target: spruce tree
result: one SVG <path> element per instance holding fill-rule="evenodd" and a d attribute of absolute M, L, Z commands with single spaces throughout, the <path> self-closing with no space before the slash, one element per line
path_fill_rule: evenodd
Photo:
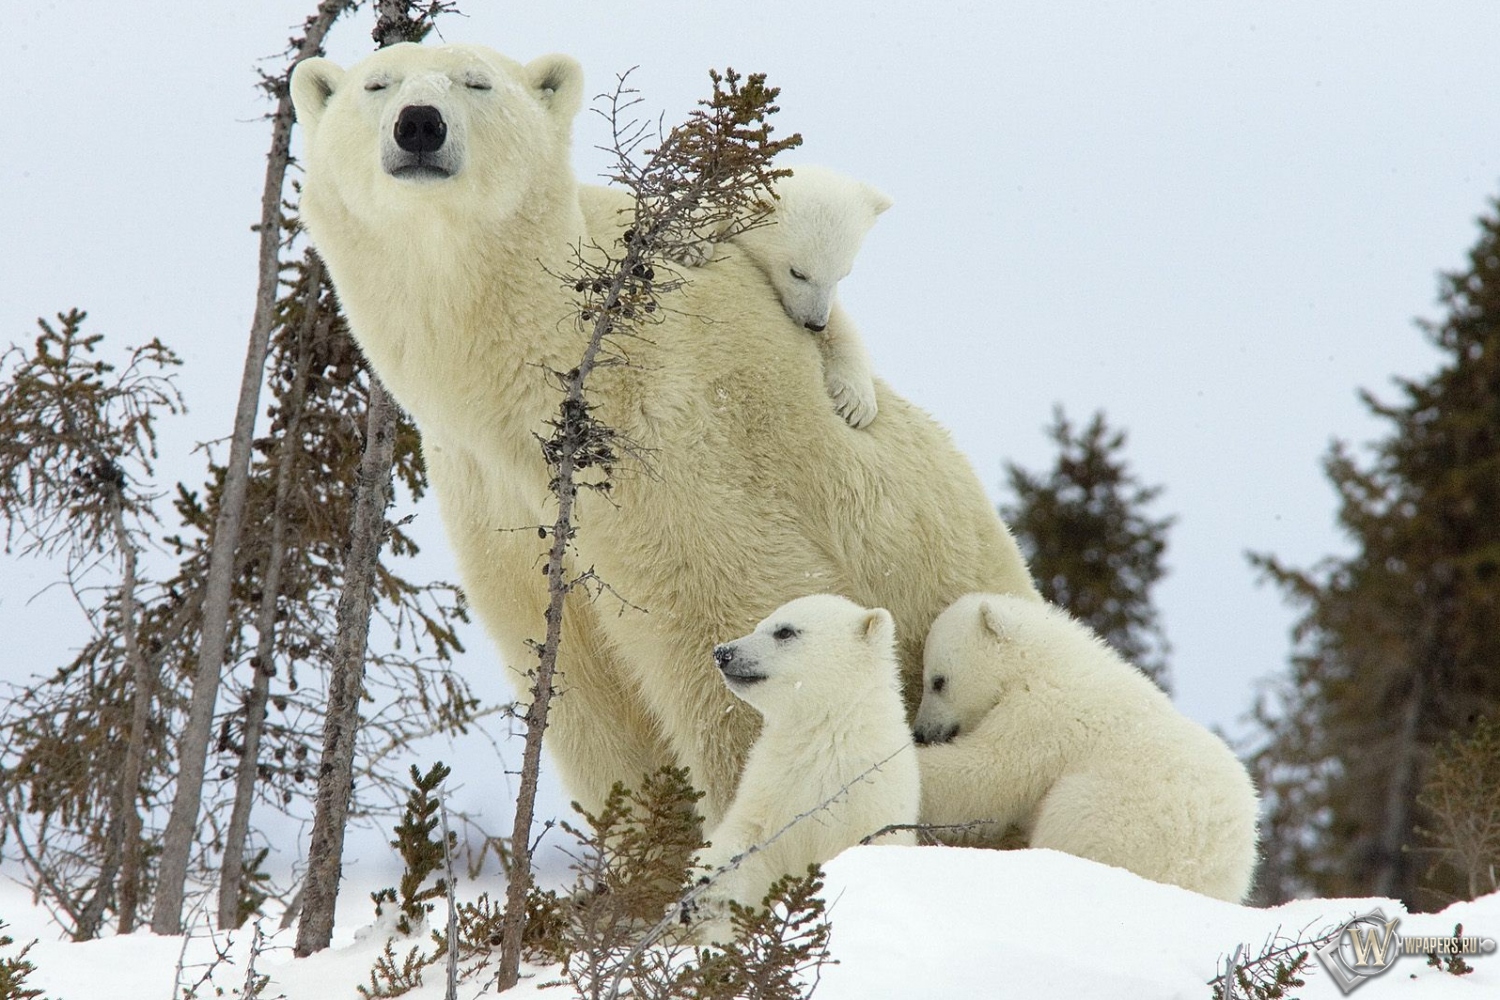
<path fill-rule="evenodd" d="M 1481 235 L 1464 270 L 1442 277 L 1440 300 L 1447 317 L 1419 325 L 1442 356 L 1435 372 L 1420 380 L 1397 379 L 1398 400 L 1388 404 L 1362 392 L 1363 403 L 1390 426 L 1363 462 L 1343 443 L 1334 443 L 1324 467 L 1340 498 L 1339 522 L 1356 551 L 1301 570 L 1266 555 L 1251 558 L 1304 612 L 1295 629 L 1291 672 L 1269 691 L 1255 713 L 1266 738 L 1254 761 L 1269 808 L 1263 896 L 1273 899 L 1310 891 L 1330 895 L 1392 895 L 1415 907 L 1438 906 L 1465 890 L 1451 868 L 1426 886 L 1417 828 L 1429 821 L 1418 802 L 1435 747 L 1468 733 L 1500 698 L 1500 501 L 1500 207 L 1499 203 L 1480 221 Z"/>
<path fill-rule="evenodd" d="M 1127 434 L 1110 428 L 1100 411 L 1078 432 L 1058 406 L 1047 432 L 1059 449 L 1056 462 L 1047 473 L 1033 473 L 1006 462 L 1007 481 L 1015 500 L 1000 509 L 1028 561 L 1043 597 L 1066 609 L 1168 691 L 1167 657 L 1169 649 L 1150 590 L 1166 573 L 1163 561 L 1173 517 L 1154 518 L 1147 510 L 1164 488 L 1144 485 L 1129 469 L 1123 454 Z"/>

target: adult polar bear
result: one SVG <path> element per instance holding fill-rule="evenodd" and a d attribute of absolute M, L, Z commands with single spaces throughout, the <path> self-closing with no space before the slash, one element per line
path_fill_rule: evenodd
<path fill-rule="evenodd" d="M 829 591 L 890 610 L 896 620 L 908 706 L 920 697 L 922 643 L 931 620 L 959 594 L 977 590 L 1036 595 L 1023 560 L 965 459 L 932 419 L 880 386 L 880 421 L 854 432 L 828 406 L 816 344 L 790 320 L 762 273 L 726 245 L 722 259 L 694 271 L 646 342 L 632 345 L 632 367 L 598 371 L 589 386 L 600 417 L 648 450 L 653 469 L 619 474 L 611 503 L 582 491 L 576 557 L 644 613 L 574 595 L 566 607 L 561 686 L 548 740 L 567 787 L 586 807 L 597 808 L 615 779 L 633 782 L 666 762 L 690 766 L 709 825 L 722 819 L 759 720 L 726 692 L 709 655 L 716 641 L 747 632 L 767 611 L 801 595 Z M 524 66 L 483 47 L 402 44 L 384 49 L 346 71 L 322 58 L 302 62 L 291 87 L 306 141 L 302 218 L 332 277 L 352 329 L 371 364 L 423 433 L 425 458 L 465 589 L 523 691 L 534 654 L 524 641 L 541 634 L 546 596 L 535 532 L 509 530 L 551 522 L 548 473 L 535 438 L 560 401 L 537 365 L 565 371 L 578 362 L 584 340 L 557 278 L 582 242 L 610 243 L 621 220 L 597 188 L 586 194 L 587 213 L 570 166 L 571 123 L 582 102 L 582 71 L 569 56 L 546 56 Z"/>

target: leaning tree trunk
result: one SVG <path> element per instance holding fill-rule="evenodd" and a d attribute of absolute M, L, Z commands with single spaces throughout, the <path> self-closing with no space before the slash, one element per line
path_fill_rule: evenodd
<path fill-rule="evenodd" d="M 294 115 L 289 91 L 290 69 L 273 83 L 278 102 L 272 118 L 272 140 L 264 183 L 259 228 L 259 277 L 255 309 L 217 521 L 214 530 L 202 612 L 201 636 L 187 724 L 178 745 L 177 791 L 163 838 L 152 930 L 160 934 L 180 934 L 186 878 L 199 819 L 205 768 L 227 640 L 228 618 L 235 560 L 246 501 L 252 441 L 270 336 L 274 324 L 276 295 L 280 272 L 281 205 L 284 182 L 290 159 L 290 138 Z M 309 18 L 291 64 L 321 53 L 326 32 L 354 0 L 322 0 L 315 15 Z"/>
<path fill-rule="evenodd" d="M 397 411 L 378 379 L 371 373 L 365 447 L 357 478 L 357 492 L 344 584 L 337 611 L 337 627 L 326 712 L 324 743 L 319 771 L 313 831 L 309 847 L 309 866 L 302 893 L 302 908 L 294 954 L 305 957 L 330 945 L 341 870 L 341 857 L 353 778 L 353 765 L 375 574 L 386 531 L 385 512 L 390 494 Z"/>
<path fill-rule="evenodd" d="M 339 606 L 314 820 L 295 953 L 302 957 L 330 946 L 341 868 L 341 857 L 353 780 L 353 759 L 358 726 L 374 578 L 386 530 L 384 512 L 389 501 L 398 411 L 376 375 L 371 371 L 365 447 L 359 471 L 349 551 Z M 410 0 L 379 0 L 373 37 L 380 49 L 403 41 L 419 41 L 429 28 L 432 11 L 413 20 Z"/>
<path fill-rule="evenodd" d="M 327 329 L 328 319 L 319 315 L 320 295 L 322 287 L 321 263 L 315 255 L 309 254 L 305 279 L 308 285 L 302 321 L 297 328 L 293 381 L 282 403 L 285 420 L 276 466 L 276 477 L 261 599 L 256 618 L 257 646 L 252 662 L 254 673 L 251 690 L 246 702 L 242 745 L 236 773 L 235 796 L 226 835 L 220 875 L 218 922 L 223 929 L 239 927 L 242 921 L 239 909 L 243 886 L 245 853 L 259 767 L 259 754 L 273 668 L 278 604 L 281 590 L 291 487 L 301 450 L 300 431 L 311 365 L 311 346 L 319 331 Z"/>

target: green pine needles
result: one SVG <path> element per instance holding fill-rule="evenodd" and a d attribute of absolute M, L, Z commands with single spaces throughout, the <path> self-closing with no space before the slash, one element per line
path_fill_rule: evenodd
<path fill-rule="evenodd" d="M 8 925 L 0 919 L 0 1000 L 44 1000 L 41 990 L 28 987 L 25 980 L 37 969 L 26 957 L 34 942 L 23 945 L 15 955 L 3 954 L 15 944 L 14 939 L 4 933 Z"/>
<path fill-rule="evenodd" d="M 401 821 L 394 829 L 395 838 L 390 844 L 397 850 L 405 865 L 398 888 L 382 890 L 372 895 L 378 910 L 383 902 L 396 902 L 401 910 L 396 927 L 402 935 L 411 935 L 421 926 L 435 905 L 430 901 L 446 896 L 448 880 L 440 874 L 429 886 L 428 879 L 444 870 L 447 853 L 456 843 L 456 835 L 449 833 L 447 851 L 442 838 L 434 834 L 440 823 L 441 800 L 436 794 L 442 783 L 451 773 L 451 769 L 439 761 L 425 775 L 413 764 L 410 770 L 412 785 Z"/>

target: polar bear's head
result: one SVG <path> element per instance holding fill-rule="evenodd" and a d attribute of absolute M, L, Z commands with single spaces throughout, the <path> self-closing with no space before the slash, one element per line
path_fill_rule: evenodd
<path fill-rule="evenodd" d="M 923 694 L 913 725 L 915 741 L 921 744 L 945 742 L 971 730 L 997 705 L 1010 681 L 1019 673 L 1021 657 L 1018 652 L 1022 615 L 1011 613 L 1017 603 L 1027 599 L 1003 595 L 975 593 L 960 597 L 933 621 L 924 648 Z"/>
<path fill-rule="evenodd" d="M 886 609 L 866 609 L 843 597 L 824 594 L 798 598 L 776 609 L 747 636 L 716 646 L 712 655 L 731 692 L 758 710 L 768 721 L 804 718 L 848 705 L 872 688 L 899 688 L 899 669 L 896 658 L 894 621 Z"/>
<path fill-rule="evenodd" d="M 812 331 L 822 331 L 828 323 L 838 282 L 848 275 L 863 241 L 878 216 L 889 208 L 892 200 L 869 185 L 822 168 L 799 165 L 791 175 L 776 181 L 774 209 L 768 221 L 737 236 L 734 241 L 767 275 L 790 317 Z"/>
<path fill-rule="evenodd" d="M 388 223 L 394 214 L 475 212 L 477 205 L 505 217 L 516 210 L 549 170 L 567 172 L 571 122 L 581 102 L 582 72 L 577 62 L 568 56 L 548 55 L 524 66 L 481 46 L 461 45 L 434 47 L 405 43 L 385 48 L 346 70 L 325 58 L 306 59 L 297 65 L 291 79 L 292 100 L 307 143 L 303 209 L 315 231 L 318 223 L 343 217 Z"/>

